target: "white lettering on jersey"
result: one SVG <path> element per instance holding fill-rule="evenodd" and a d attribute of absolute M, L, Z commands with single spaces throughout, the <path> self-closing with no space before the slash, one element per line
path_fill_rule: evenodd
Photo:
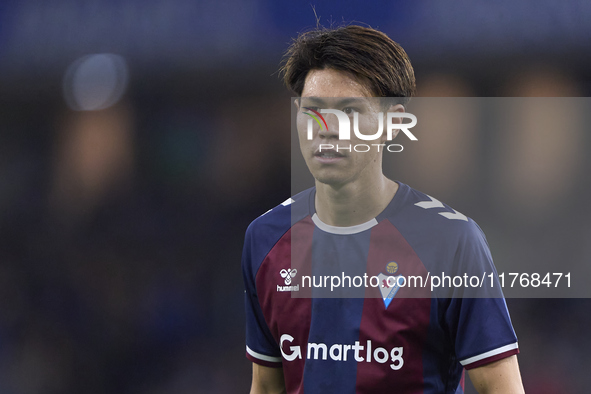
<path fill-rule="evenodd" d="M 302 358 L 300 346 L 290 346 L 291 354 L 286 354 L 283 350 L 283 341 L 287 341 L 291 343 L 294 339 L 293 337 L 288 334 L 283 334 L 280 339 L 280 349 L 283 356 L 287 361 L 292 361 L 296 359 L 297 358 L 301 359 Z"/>
<path fill-rule="evenodd" d="M 394 347 L 389 351 L 383 347 L 373 347 L 372 340 L 367 340 L 365 346 L 361 345 L 359 341 L 355 341 L 354 345 L 346 344 L 334 344 L 329 347 L 324 343 L 307 343 L 307 348 L 304 356 L 300 346 L 289 346 L 290 354 L 284 352 L 284 342 L 292 343 L 294 339 L 290 334 L 283 334 L 280 338 L 280 350 L 285 360 L 290 361 L 304 357 L 309 360 L 328 360 L 329 356 L 332 361 L 346 361 L 352 358 L 357 362 L 372 362 L 372 358 L 377 363 L 384 364 L 390 361 L 389 367 L 393 370 L 399 370 L 404 366 L 403 353 L 403 347 Z M 363 356 L 364 349 L 366 357 Z"/>

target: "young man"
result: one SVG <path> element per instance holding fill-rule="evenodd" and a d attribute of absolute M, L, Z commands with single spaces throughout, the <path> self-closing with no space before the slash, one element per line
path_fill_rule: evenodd
<path fill-rule="evenodd" d="M 321 29 L 301 35 L 290 48 L 283 70 L 286 84 L 296 93 L 297 121 L 301 152 L 315 180 L 315 187 L 298 194 L 255 220 L 247 230 L 242 265 L 246 291 L 246 355 L 253 363 L 252 393 L 463 393 L 464 367 L 480 393 L 523 393 L 517 361 L 518 346 L 503 297 L 467 298 L 454 290 L 447 298 L 433 294 L 429 286 L 402 287 L 396 285 L 396 278 L 426 278 L 435 273 L 496 274 L 484 235 L 474 222 L 446 205 L 401 183 L 386 178 L 381 169 L 387 132 L 369 142 L 352 132 L 350 140 L 339 140 L 339 119 L 326 110 L 338 110 L 357 121 L 359 131 L 387 121 L 385 113 L 402 113 L 414 90 L 414 73 L 404 49 L 380 32 L 366 27 L 348 26 L 335 29 Z M 318 288 L 315 278 L 329 278 L 342 277 L 343 287 L 338 289 Z M 344 285 L 346 278 L 377 277 L 381 284 L 362 283 Z M 323 118 L 311 136 L 308 130 L 308 118 L 324 113 Z M 346 148 L 359 143 L 376 143 L 368 152 Z M 394 99 L 376 102 L 373 97 Z"/>

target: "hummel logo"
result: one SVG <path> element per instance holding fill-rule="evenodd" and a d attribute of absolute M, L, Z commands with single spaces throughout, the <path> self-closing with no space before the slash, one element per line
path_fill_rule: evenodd
<path fill-rule="evenodd" d="M 293 269 L 289 268 L 291 269 L 282 269 L 280 272 L 281 277 L 284 278 L 285 278 L 285 285 L 290 285 L 291 283 L 291 278 L 295 277 L 297 273 L 297 269 Z"/>
<path fill-rule="evenodd" d="M 299 291 L 299 284 L 294 286 L 295 285 L 291 285 L 292 279 L 292 278 L 296 276 L 298 270 L 289 268 L 290 269 L 283 269 L 280 271 L 280 275 L 283 279 L 284 277 L 285 286 L 283 286 L 277 285 L 277 291 L 283 292 L 284 291 Z"/>

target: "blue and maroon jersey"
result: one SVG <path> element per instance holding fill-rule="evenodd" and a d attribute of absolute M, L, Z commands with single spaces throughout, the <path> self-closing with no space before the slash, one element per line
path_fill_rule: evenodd
<path fill-rule="evenodd" d="M 289 199 L 252 222 L 246 233 L 242 264 L 245 286 L 246 322 L 246 355 L 252 362 L 271 367 L 283 367 L 287 393 L 463 393 L 464 368 L 471 369 L 518 353 L 517 341 L 504 299 L 496 281 L 496 273 L 485 237 L 475 222 L 432 197 L 399 183 L 399 188 L 392 201 L 381 214 L 367 223 L 350 227 L 336 227 L 325 224 L 316 216 L 314 204 L 315 188 L 309 189 Z M 433 275 L 462 277 L 466 275 L 493 281 L 497 290 L 487 293 L 491 297 L 466 297 L 463 286 L 438 293 L 428 285 Z M 426 281 L 418 285 L 418 278 Z"/>

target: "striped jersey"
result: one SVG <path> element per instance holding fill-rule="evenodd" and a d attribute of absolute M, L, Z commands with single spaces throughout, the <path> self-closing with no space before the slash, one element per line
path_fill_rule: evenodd
<path fill-rule="evenodd" d="M 252 222 L 246 232 L 242 263 L 245 291 L 246 325 L 246 357 L 256 364 L 272 367 L 283 367 L 287 393 L 463 393 L 464 369 L 471 369 L 518 353 L 517 341 L 484 234 L 474 221 L 432 197 L 399 183 L 399 189 L 386 209 L 375 218 L 363 224 L 350 227 L 336 227 L 323 223 L 316 214 L 314 205 L 315 189 L 311 188 L 289 199 Z"/>

